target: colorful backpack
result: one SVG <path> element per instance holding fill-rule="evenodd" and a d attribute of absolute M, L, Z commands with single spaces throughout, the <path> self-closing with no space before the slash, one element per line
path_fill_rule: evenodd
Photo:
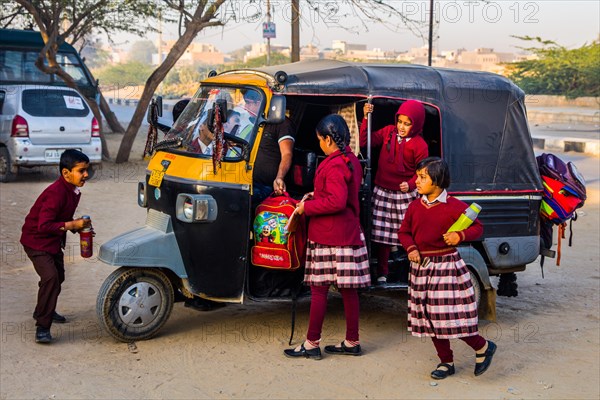
<path fill-rule="evenodd" d="M 575 210 L 583 206 L 587 197 L 586 193 L 585 180 L 572 162 L 565 163 L 555 155 L 544 153 L 536 158 L 543 183 L 544 189 L 542 204 L 540 209 L 541 215 L 553 223 L 557 225 L 561 224 L 572 218 L 576 217 Z"/>
<path fill-rule="evenodd" d="M 294 214 L 297 202 L 286 193 L 281 195 L 272 194 L 257 207 L 253 227 L 255 243 L 251 250 L 251 259 L 253 265 L 276 269 L 294 270 L 300 267 L 304 261 L 304 252 L 306 243 L 304 218 Z M 290 217 L 295 221 L 291 229 Z"/>
<path fill-rule="evenodd" d="M 544 256 L 556 257 L 556 266 L 560 265 L 561 255 L 561 239 L 565 239 L 566 223 L 570 219 L 569 247 L 571 246 L 573 234 L 572 222 L 577 219 L 576 210 L 583 206 L 587 197 L 586 192 L 585 180 L 572 162 L 565 162 L 555 155 L 548 153 L 544 153 L 536 158 L 544 189 L 540 209 L 540 213 L 542 217 L 540 231 L 542 257 L 540 263 L 543 272 Z M 558 224 L 558 240 L 556 253 L 550 250 L 553 244 L 553 226 Z"/>

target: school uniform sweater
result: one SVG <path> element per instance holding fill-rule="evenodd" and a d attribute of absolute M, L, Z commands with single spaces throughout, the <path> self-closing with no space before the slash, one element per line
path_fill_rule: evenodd
<path fill-rule="evenodd" d="M 404 149 L 400 158 L 400 145 L 398 141 L 398 132 L 396 125 L 389 125 L 371 133 L 371 147 L 381 147 L 378 164 L 378 168 L 374 183 L 383 188 L 390 190 L 399 190 L 399 185 L 403 182 L 407 182 L 411 191 L 416 188 L 416 166 L 420 161 L 428 156 L 428 146 L 422 136 L 418 134 L 410 138 L 405 138 Z M 367 147 L 367 119 L 364 118 L 360 128 L 360 147 Z M 402 159 L 403 168 L 398 167 Z"/>
<path fill-rule="evenodd" d="M 346 154 L 353 167 L 352 172 L 342 157 L 342 153 L 338 150 L 330 155 L 320 163 L 315 175 L 314 184 L 314 195 L 312 200 L 306 201 L 304 206 L 305 214 L 309 218 L 308 239 L 320 244 L 332 246 L 340 246 L 359 245 L 363 244 L 359 220 L 359 198 L 358 194 L 362 176 L 362 170 L 358 160 L 349 147 L 346 150 Z"/>
<path fill-rule="evenodd" d="M 456 249 L 447 245 L 442 237 L 466 209 L 469 205 L 449 195 L 446 202 L 437 201 L 430 205 L 426 204 L 422 198 L 412 202 L 409 206 L 398 234 L 401 243 L 408 253 L 416 249 L 420 252 L 421 256 L 439 256 L 453 253 Z M 483 234 L 483 226 L 477 218 L 472 225 L 466 229 L 458 232 L 462 241 L 472 241 L 477 239 Z"/>
<path fill-rule="evenodd" d="M 60 228 L 64 228 L 65 222 L 71 221 L 80 199 L 80 193 L 77 187 L 69 183 L 61 176 L 53 183 L 42 192 L 35 202 L 25 220 L 20 241 L 22 245 L 38 251 L 43 251 L 53 254 L 58 254 L 65 243 L 66 232 Z"/>

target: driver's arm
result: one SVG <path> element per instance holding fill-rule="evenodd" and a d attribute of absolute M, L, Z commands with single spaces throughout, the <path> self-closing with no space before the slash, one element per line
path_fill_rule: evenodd
<path fill-rule="evenodd" d="M 293 150 L 294 142 L 291 138 L 285 138 L 279 142 L 279 147 L 281 154 L 281 160 L 279 164 L 278 172 L 273 184 L 274 191 L 278 194 L 282 194 L 286 189 L 284 179 L 290 168 L 292 163 Z"/>

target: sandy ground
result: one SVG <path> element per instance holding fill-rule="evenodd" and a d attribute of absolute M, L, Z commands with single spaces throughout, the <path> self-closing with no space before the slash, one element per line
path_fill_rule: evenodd
<path fill-rule="evenodd" d="M 168 322 L 154 339 L 130 345 L 114 341 L 98 325 L 94 306 L 100 285 L 113 269 L 94 259 L 84 260 L 78 256 L 77 235 L 70 235 L 66 256 L 67 277 L 57 307 L 71 322 L 51 327 L 55 342 L 45 347 L 34 342 L 35 327 L 31 314 L 36 302 L 37 276 L 18 243 L 22 221 L 36 197 L 56 176 L 54 172 L 38 170 L 23 174 L 16 183 L 0 184 L 1 222 L 0 318 L 1 322 L 0 398 L 70 399 L 93 398 L 120 399 L 183 398 L 304 399 L 310 398 L 391 399 L 399 398 L 432 399 L 568 399 L 596 399 L 600 398 L 599 258 L 599 233 L 598 158 L 581 158 L 586 171 L 591 171 L 589 198 L 576 223 L 574 247 L 563 246 L 562 266 L 557 267 L 553 260 L 546 260 L 544 280 L 537 262 L 518 275 L 519 297 L 498 299 L 498 322 L 481 321 L 481 332 L 499 345 L 490 371 L 477 378 L 473 376 L 474 354 L 461 342 L 453 343 L 457 373 L 445 381 L 433 382 L 428 375 L 438 362 L 431 342 L 409 336 L 406 332 L 406 293 L 387 298 L 361 297 L 361 341 L 366 354 L 356 358 L 326 356 L 322 361 L 286 359 L 282 353 L 289 339 L 290 305 L 255 303 L 228 306 L 211 312 L 198 312 L 177 303 Z M 92 215 L 98 245 L 122 232 L 143 225 L 145 211 L 136 205 L 136 183 L 144 174 L 144 163 L 140 161 L 118 166 L 107 162 L 85 189 L 77 214 Z M 322 339 L 324 345 L 339 343 L 345 331 L 341 298 L 333 297 L 330 302 Z M 306 331 L 309 303 L 305 300 L 299 306 L 295 343 L 299 342 Z M 113 157 L 116 153 L 119 136 L 109 137 Z M 139 157 L 143 140 L 137 140 L 133 159 Z"/>

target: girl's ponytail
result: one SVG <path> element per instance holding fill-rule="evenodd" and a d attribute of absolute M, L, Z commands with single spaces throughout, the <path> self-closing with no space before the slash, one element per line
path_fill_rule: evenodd
<path fill-rule="evenodd" d="M 341 156 L 350 170 L 353 171 L 353 166 L 349 158 L 346 153 L 346 148 L 350 140 L 350 135 L 348 127 L 344 119 L 339 114 L 330 114 L 322 119 L 317 126 L 316 130 L 322 137 L 330 136 L 341 152 Z"/>
<path fill-rule="evenodd" d="M 352 172 L 353 170 L 353 166 L 350 161 L 346 153 L 346 149 L 347 145 L 344 138 L 343 138 L 336 132 L 332 132 L 332 138 L 340 150 L 342 154 L 342 158 L 346 163 L 348 167 Z"/>

